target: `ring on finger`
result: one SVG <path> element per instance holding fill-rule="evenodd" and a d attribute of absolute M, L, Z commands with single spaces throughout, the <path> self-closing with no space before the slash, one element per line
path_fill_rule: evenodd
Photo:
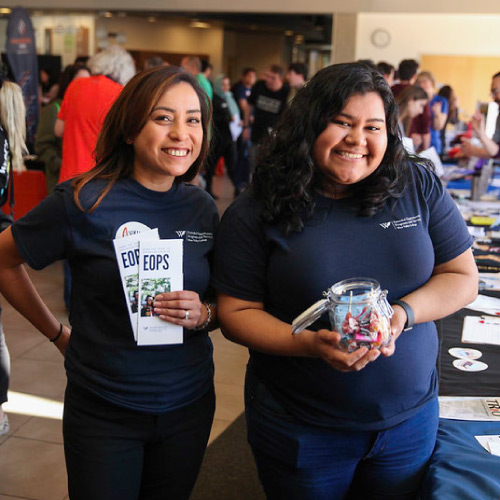
<path fill-rule="evenodd" d="M 185 310 L 185 320 L 188 320 L 189 318 L 189 310 Z"/>

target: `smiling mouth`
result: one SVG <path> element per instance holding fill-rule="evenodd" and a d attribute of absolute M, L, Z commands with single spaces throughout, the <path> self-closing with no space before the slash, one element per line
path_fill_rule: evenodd
<path fill-rule="evenodd" d="M 336 154 L 342 157 L 349 159 L 360 159 L 364 157 L 366 155 L 356 153 L 352 153 L 341 151 L 335 151 Z"/>
<path fill-rule="evenodd" d="M 184 149 L 177 149 L 165 148 L 167 149 L 163 149 L 163 151 L 170 155 L 178 157 L 183 157 L 187 156 L 188 152 L 188 150 Z"/>

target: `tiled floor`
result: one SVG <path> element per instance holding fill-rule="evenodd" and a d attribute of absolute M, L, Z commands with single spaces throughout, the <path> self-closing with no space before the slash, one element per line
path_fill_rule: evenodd
<path fill-rule="evenodd" d="M 10 419 L 11 430 L 8 435 L 0 437 L 0 500 L 63 500 L 68 498 L 61 430 L 62 399 L 66 382 L 62 358 L 58 351 L 9 305 L 2 299 L 2 322 L 11 356 L 11 377 L 9 402 L 3 406 Z M 217 399 L 217 407 L 211 440 L 218 436 L 243 410 L 243 377 L 248 354 L 245 348 L 228 342 L 217 329 L 211 335 L 213 341 L 216 372 L 215 376 Z M 41 295 L 59 320 L 67 324 L 67 317 L 62 298 L 62 266 L 58 262 L 43 271 L 30 273 Z M 214 191 L 219 197 L 217 204 L 222 212 L 232 200 L 232 190 L 226 177 L 216 177 L 214 181 Z"/>

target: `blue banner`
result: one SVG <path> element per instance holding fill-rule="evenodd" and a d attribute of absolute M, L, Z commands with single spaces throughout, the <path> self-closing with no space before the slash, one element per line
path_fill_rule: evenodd
<path fill-rule="evenodd" d="M 33 28 L 31 20 L 26 10 L 21 7 L 17 7 L 12 10 L 8 20 L 7 33 L 6 52 L 10 68 L 15 80 L 21 86 L 26 107 L 27 143 L 31 150 L 34 142 L 38 121 L 39 113 L 38 90 L 38 79 L 39 81 L 37 55 Z"/>

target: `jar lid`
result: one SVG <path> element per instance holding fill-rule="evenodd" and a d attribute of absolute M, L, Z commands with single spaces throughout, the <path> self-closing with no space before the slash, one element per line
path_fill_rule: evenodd
<path fill-rule="evenodd" d="M 298 334 L 312 324 L 317 320 L 329 309 L 330 305 L 330 299 L 323 299 L 318 301 L 311 306 L 293 320 L 292 325 L 292 334 Z"/>

